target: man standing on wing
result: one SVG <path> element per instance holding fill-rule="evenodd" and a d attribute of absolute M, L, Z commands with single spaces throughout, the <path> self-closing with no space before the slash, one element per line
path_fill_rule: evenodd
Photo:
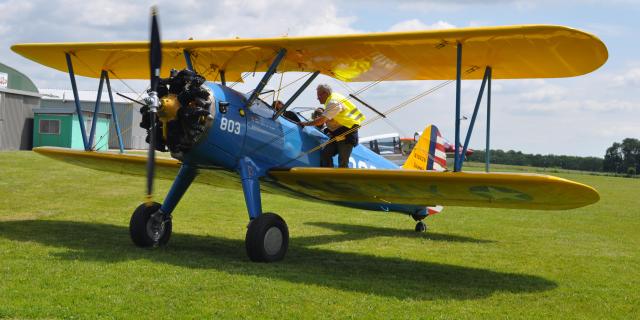
<path fill-rule="evenodd" d="M 364 114 L 353 104 L 345 97 L 337 92 L 333 92 L 331 87 L 325 84 L 322 84 L 317 86 L 317 97 L 320 103 L 324 105 L 325 111 L 318 117 L 311 121 L 299 123 L 302 126 L 319 126 L 325 123 L 329 131 L 329 135 L 334 141 L 328 144 L 322 149 L 321 158 L 321 167 L 333 167 L 333 157 L 338 153 L 339 167 L 344 168 L 348 168 L 349 158 L 352 150 L 358 143 L 358 132 L 359 126 L 365 119 Z"/>

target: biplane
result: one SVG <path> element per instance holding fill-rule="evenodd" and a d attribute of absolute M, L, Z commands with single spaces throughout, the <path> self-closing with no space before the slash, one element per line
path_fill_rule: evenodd
<path fill-rule="evenodd" d="M 146 163 L 147 199 L 131 214 L 130 235 L 135 245 L 142 247 L 164 246 L 170 239 L 174 209 L 191 184 L 195 181 L 227 188 L 242 189 L 249 218 L 245 241 L 247 254 L 252 261 L 271 262 L 283 259 L 288 248 L 289 231 L 284 219 L 275 213 L 264 213 L 261 192 L 282 193 L 296 198 L 329 202 L 340 206 L 408 214 L 417 221 L 416 231 L 425 231 L 423 219 L 445 206 L 554 210 L 578 208 L 599 201 L 599 193 L 590 186 L 552 176 L 535 174 L 490 172 L 488 154 L 486 172 L 462 172 L 464 157 L 483 95 L 487 91 L 487 151 L 489 147 L 491 79 L 556 78 L 584 75 L 599 68 L 609 58 L 606 46 L 597 37 L 582 31 L 561 26 L 533 25 L 469 28 L 446 30 L 329 36 L 210 40 L 161 41 L 156 14 L 152 13 L 151 41 L 130 42 L 17 44 L 11 47 L 13 51 L 45 66 L 69 73 L 73 91 L 77 92 L 75 75 L 100 79 L 98 102 L 105 82 L 111 98 L 110 76 L 122 79 L 151 79 L 144 105 L 150 141 L 148 156 L 91 151 L 94 129 L 86 136 L 83 121 L 79 121 L 85 145 L 85 151 L 48 147 L 35 148 L 34 152 L 82 166 L 119 173 L 144 175 Z M 333 139 L 313 127 L 301 127 L 281 115 L 320 74 L 347 82 L 379 82 L 406 80 L 441 80 L 455 83 L 455 151 L 453 168 L 446 170 L 437 127 L 428 125 L 405 165 L 400 167 L 362 146 L 356 146 L 351 155 L 350 168 L 320 168 L 319 150 Z M 306 72 L 309 76 L 278 112 L 260 98 L 260 94 L 275 72 Z M 460 136 L 460 92 L 462 80 L 482 80 L 472 119 L 463 145 Z M 246 72 L 265 72 L 253 92 L 243 94 L 227 85 L 227 79 L 240 80 Z M 173 183 L 162 203 L 151 201 L 154 177 L 173 179 Z M 179 76 L 172 69 L 191 76 L 180 85 L 165 87 L 168 80 Z M 185 99 L 183 93 L 193 89 L 206 98 L 205 102 Z M 155 150 L 168 147 L 173 159 L 155 157 Z M 208 78 L 208 82 L 195 81 L 197 75 Z M 82 116 L 76 97 L 78 116 Z"/>

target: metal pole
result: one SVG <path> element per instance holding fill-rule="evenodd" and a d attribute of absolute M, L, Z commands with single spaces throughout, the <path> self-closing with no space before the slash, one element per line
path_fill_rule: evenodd
<path fill-rule="evenodd" d="M 459 154 L 460 140 L 460 105 L 461 101 L 460 97 L 461 85 L 461 71 L 462 49 L 462 45 L 459 41 L 457 44 L 457 53 L 456 86 L 456 98 L 455 133 L 455 139 L 454 162 L 454 172 L 459 171 L 458 165 L 460 156 Z"/>
<path fill-rule="evenodd" d="M 89 140 L 89 145 L 92 149 L 94 148 L 93 143 L 94 138 L 95 134 L 95 131 L 98 120 L 98 113 L 101 100 L 102 90 L 103 89 L 104 77 L 105 72 L 104 69 L 101 73 L 101 74 L 97 96 L 95 104 L 92 122 Z"/>
<path fill-rule="evenodd" d="M 470 123 L 466 136 L 462 152 L 460 158 L 459 166 L 458 171 L 461 170 L 464 162 L 466 153 L 470 139 L 475 123 L 477 115 L 484 91 L 488 76 L 488 67 L 487 67 L 484 74 L 479 93 L 477 99 L 472 117 Z"/>
<path fill-rule="evenodd" d="M 123 142 L 120 128 L 117 114 L 115 109 L 113 97 L 109 79 L 108 74 L 105 70 L 104 72 L 103 70 L 105 78 L 109 96 L 112 113 L 112 116 L 114 120 L 114 123 L 119 144 L 120 153 L 124 153 L 123 146 Z"/>
<path fill-rule="evenodd" d="M 486 156 L 485 171 L 488 173 L 490 169 L 490 125 L 491 103 L 491 90 L 492 68 L 487 66 L 488 74 L 487 105 L 487 114 L 486 137 L 486 141 L 485 158 Z"/>
<path fill-rule="evenodd" d="M 263 77 L 247 101 L 245 105 L 248 109 L 251 106 L 262 90 L 266 85 L 271 77 L 276 71 L 277 67 L 280 63 L 286 54 L 286 49 L 282 48 L 278 53 L 276 57 Z"/>
<path fill-rule="evenodd" d="M 274 120 L 276 119 L 283 114 L 286 110 L 297 98 L 310 84 L 318 75 L 320 71 L 315 71 L 305 82 L 294 94 L 285 104 L 282 109 L 281 109 L 274 115 L 272 119 Z"/>
<path fill-rule="evenodd" d="M 195 71 L 193 67 L 190 52 L 186 49 L 184 49 L 183 52 L 185 59 L 186 65 L 189 70 Z"/>
<path fill-rule="evenodd" d="M 221 81 L 222 86 L 226 86 L 225 72 L 224 70 L 220 70 L 219 73 L 220 73 Z"/>
<path fill-rule="evenodd" d="M 86 135 L 86 130 L 84 125 L 84 121 L 78 95 L 77 84 L 76 86 L 75 76 L 72 63 L 71 58 L 69 53 L 65 53 L 68 69 L 69 74 L 73 92 L 75 104 L 81 131 L 81 134 L 85 151 L 89 151 L 89 147 Z"/>

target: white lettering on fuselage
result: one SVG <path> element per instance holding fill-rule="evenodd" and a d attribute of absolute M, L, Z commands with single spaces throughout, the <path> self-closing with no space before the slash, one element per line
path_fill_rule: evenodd
<path fill-rule="evenodd" d="M 241 123 L 233 120 L 228 119 L 225 117 L 221 117 L 220 126 L 220 130 L 239 135 L 241 130 Z"/>
<path fill-rule="evenodd" d="M 373 165 L 369 164 L 364 161 L 360 160 L 356 161 L 353 157 L 350 157 L 349 160 L 349 166 L 350 168 L 369 169 L 375 169 L 377 168 Z"/>

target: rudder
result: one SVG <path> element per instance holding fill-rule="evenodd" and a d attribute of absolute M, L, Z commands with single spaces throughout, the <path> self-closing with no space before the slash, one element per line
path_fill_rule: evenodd
<path fill-rule="evenodd" d="M 444 140 L 441 135 L 437 127 L 433 125 L 428 125 L 423 132 L 408 158 L 402 167 L 403 169 L 416 170 L 446 171 L 446 156 L 444 144 Z"/>

